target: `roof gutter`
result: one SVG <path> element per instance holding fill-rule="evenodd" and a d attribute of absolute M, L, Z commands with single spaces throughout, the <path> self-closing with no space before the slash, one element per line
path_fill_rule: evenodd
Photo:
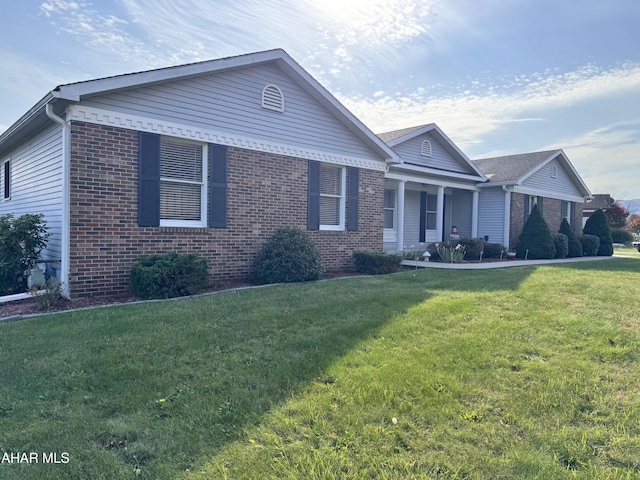
<path fill-rule="evenodd" d="M 61 216 L 62 220 L 61 231 L 61 273 L 62 295 L 69 300 L 70 296 L 69 280 L 70 262 L 70 159 L 70 141 L 71 127 L 64 119 L 55 114 L 51 103 L 46 103 L 45 110 L 47 116 L 52 120 L 62 126 L 62 164 L 61 199 L 62 203 L 61 208 Z"/>

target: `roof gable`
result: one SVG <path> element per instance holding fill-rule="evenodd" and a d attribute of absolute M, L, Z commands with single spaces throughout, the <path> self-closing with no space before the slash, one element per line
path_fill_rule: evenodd
<path fill-rule="evenodd" d="M 346 129 L 357 141 L 362 142 L 381 162 L 398 163 L 397 155 L 321 85 L 283 50 L 277 49 L 256 53 L 140 72 L 126 74 L 57 86 L 26 114 L 0 136 L 0 153 L 23 139 L 36 128 L 40 128 L 50 121 L 45 112 L 45 107 L 51 103 L 56 113 L 61 114 L 67 106 L 82 102 L 96 101 L 97 97 L 114 96 L 135 90 L 158 88 L 169 83 L 193 80 L 217 74 L 262 66 L 275 66 L 311 98 L 315 100 L 342 129 Z"/>
<path fill-rule="evenodd" d="M 447 172 L 475 177 L 476 181 L 485 181 L 484 175 L 441 129 L 434 123 L 378 134 L 379 138 L 383 140 L 399 154 L 403 164 L 410 164 L 434 171 Z M 424 155 L 425 151 L 431 150 L 430 155 Z M 429 148 L 424 148 L 426 141 Z"/>
<path fill-rule="evenodd" d="M 485 174 L 489 181 L 485 186 L 504 185 L 528 186 L 550 190 L 562 190 L 562 193 L 578 195 L 588 199 L 592 196 L 589 190 L 563 151 L 563 149 L 545 151 L 511 155 L 473 160 L 474 164 Z M 548 169 L 549 173 L 542 173 Z"/>

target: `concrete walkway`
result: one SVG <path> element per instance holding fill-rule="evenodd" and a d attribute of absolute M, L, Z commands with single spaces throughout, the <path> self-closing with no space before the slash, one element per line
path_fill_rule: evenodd
<path fill-rule="evenodd" d="M 545 260 L 518 260 L 520 259 L 501 261 L 495 261 L 479 263 L 453 263 L 431 262 L 407 260 L 402 261 L 402 266 L 424 268 L 457 269 L 467 270 L 480 269 L 503 268 L 521 266 L 554 264 L 601 261 L 608 260 L 615 258 L 615 254 L 613 257 L 609 256 L 589 257 L 581 257 L 561 259 Z"/>

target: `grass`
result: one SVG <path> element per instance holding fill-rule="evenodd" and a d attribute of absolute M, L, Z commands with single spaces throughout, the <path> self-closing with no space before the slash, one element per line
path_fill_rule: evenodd
<path fill-rule="evenodd" d="M 68 453 L 68 464 L 0 463 L 0 478 L 61 478 L 332 479 L 451 478 L 640 479 L 640 254 L 602 261 L 554 266 L 468 271 L 426 269 L 391 275 L 272 287 L 219 296 L 73 312 L 0 325 L 0 455 L 6 452 Z"/>

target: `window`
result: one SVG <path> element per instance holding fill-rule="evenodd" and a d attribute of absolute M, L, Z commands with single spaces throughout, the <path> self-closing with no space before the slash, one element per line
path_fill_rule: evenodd
<path fill-rule="evenodd" d="M 385 189 L 384 195 L 384 229 L 394 229 L 396 225 L 395 223 L 396 211 L 396 194 L 395 190 L 389 189 Z"/>
<path fill-rule="evenodd" d="M 562 201 L 562 215 L 564 219 L 565 217 L 570 226 L 572 226 L 573 212 L 573 202 L 566 201 Z"/>
<path fill-rule="evenodd" d="M 2 169 L 3 199 L 9 199 L 11 191 L 10 185 L 11 171 L 10 164 L 10 160 L 6 160 L 3 164 Z"/>
<path fill-rule="evenodd" d="M 160 217 L 161 225 L 168 226 L 206 226 L 206 145 L 190 142 L 168 137 L 162 137 L 160 144 Z"/>
<path fill-rule="evenodd" d="M 529 196 L 528 199 L 528 213 L 530 214 L 533 209 L 533 207 L 539 204 L 539 197 L 535 196 Z"/>
<path fill-rule="evenodd" d="M 263 88 L 262 94 L 262 107 L 267 109 L 280 112 L 284 112 L 284 99 L 283 94 L 279 87 L 272 85 L 268 85 Z"/>
<path fill-rule="evenodd" d="M 426 230 L 436 230 L 437 226 L 437 195 L 427 194 L 426 211 Z"/>
<path fill-rule="evenodd" d="M 421 145 L 421 147 L 420 152 L 421 156 L 431 157 L 432 153 L 432 150 L 430 142 L 428 140 L 424 140 Z"/>
<path fill-rule="evenodd" d="M 345 193 L 345 168 L 343 167 L 325 164 L 320 164 L 320 229 L 333 230 L 340 230 L 344 229 Z"/>

